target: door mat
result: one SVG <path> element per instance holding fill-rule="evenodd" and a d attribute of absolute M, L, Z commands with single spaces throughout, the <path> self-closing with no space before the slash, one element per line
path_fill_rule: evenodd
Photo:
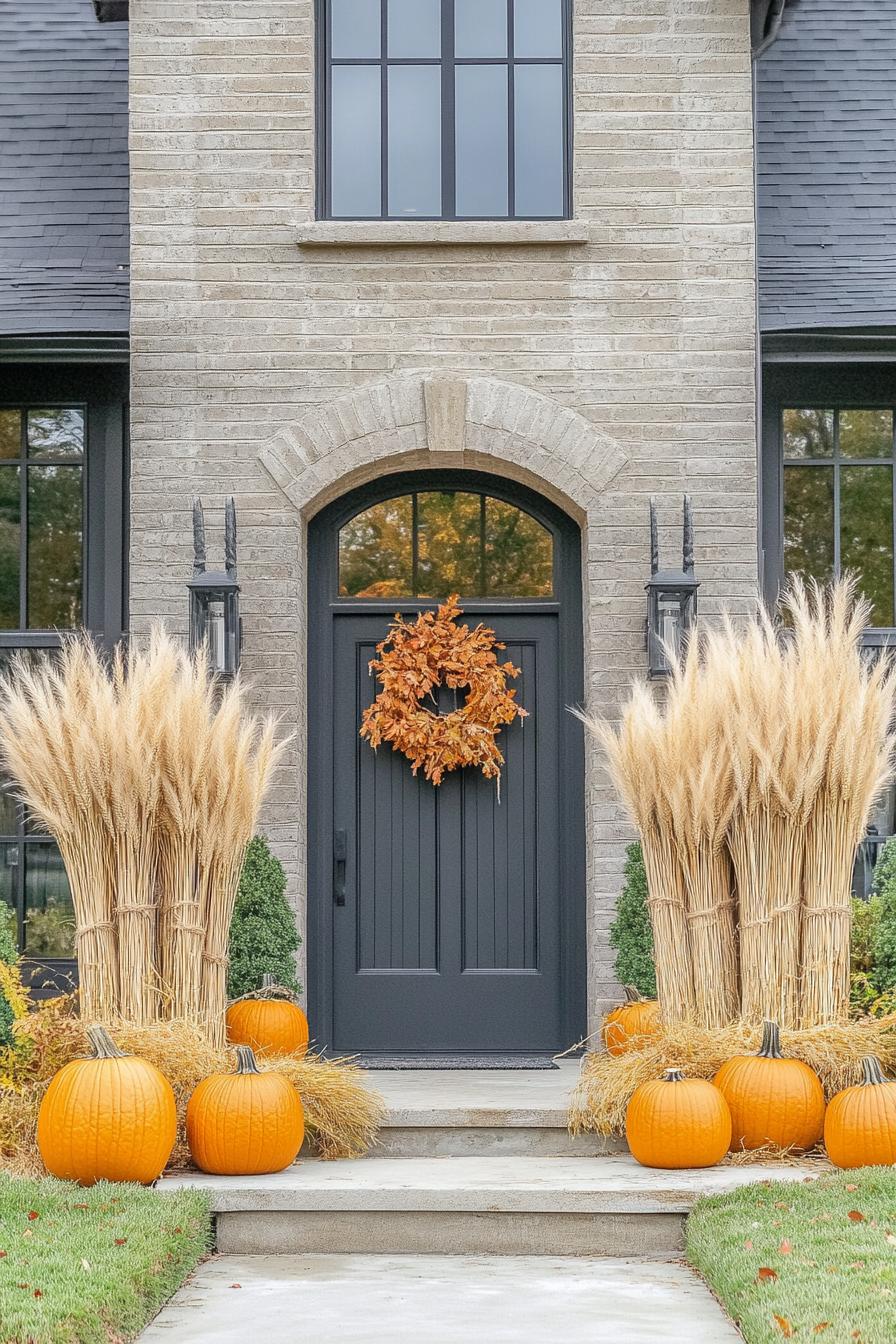
<path fill-rule="evenodd" d="M 480 1054 L 462 1055 L 426 1055 L 377 1056 L 360 1054 L 357 1062 L 365 1068 L 379 1070 L 548 1070 L 559 1068 L 552 1057 L 547 1055 L 484 1055 Z"/>

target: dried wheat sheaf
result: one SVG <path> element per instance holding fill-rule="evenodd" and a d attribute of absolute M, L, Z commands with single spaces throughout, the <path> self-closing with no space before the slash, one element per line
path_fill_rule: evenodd
<path fill-rule="evenodd" d="M 205 655 L 190 656 L 160 628 L 146 642 L 106 659 L 86 635 L 66 639 L 57 659 L 37 664 L 18 656 L 0 685 L 0 753 L 31 814 L 57 841 L 67 870 L 74 905 L 82 1006 L 85 1017 L 145 1025 L 161 1018 L 203 1022 L 214 1043 L 223 1044 L 228 932 L 246 845 L 254 833 L 261 802 L 284 744 L 275 742 L 275 722 L 249 713 L 245 686 L 237 680 L 223 688 L 209 677 Z"/>
<path fill-rule="evenodd" d="M 582 715 L 604 752 L 611 777 L 642 837 L 654 937 L 658 994 L 665 1019 L 718 1027 L 737 1019 L 774 1018 L 787 1028 L 843 1021 L 848 1009 L 851 876 L 855 852 L 875 800 L 893 777 L 896 674 L 889 660 L 863 657 L 861 637 L 871 614 L 849 577 L 825 587 L 795 578 L 786 590 L 777 622 L 761 610 L 736 624 L 729 618 L 691 641 L 682 665 L 673 672 L 662 707 L 645 686 L 635 686 L 617 724 Z"/>

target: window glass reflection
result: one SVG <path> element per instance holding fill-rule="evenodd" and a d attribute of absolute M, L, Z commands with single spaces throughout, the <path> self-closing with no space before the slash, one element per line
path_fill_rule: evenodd
<path fill-rule="evenodd" d="M 339 536 L 339 594 L 345 596 L 372 598 L 414 597 L 440 599 L 455 591 L 462 597 L 550 597 L 553 591 L 553 535 L 534 518 L 510 503 L 469 491 L 442 490 L 408 495 L 371 506 L 342 527 Z"/>
<path fill-rule="evenodd" d="M 563 75 L 561 66 L 550 64 L 516 65 L 514 110 L 515 138 L 515 207 L 517 215 L 523 217 L 553 217 L 562 215 L 564 208 L 564 144 Z"/>
<path fill-rule="evenodd" d="M 455 120 L 456 124 L 456 210 L 460 217 L 502 217 L 508 214 L 508 152 L 507 67 L 503 65 L 456 66 Z"/>
<path fill-rule="evenodd" d="M 331 201 L 333 216 L 350 218 L 377 217 L 381 214 L 381 79 L 379 66 L 348 66 L 332 67 L 331 114 Z"/>
<path fill-rule="evenodd" d="M 838 422 L 838 445 L 841 456 L 854 458 L 892 457 L 894 447 L 893 424 L 893 411 L 876 409 L 858 410 L 844 410 L 839 411 Z"/>
<path fill-rule="evenodd" d="M 785 458 L 825 458 L 833 456 L 834 446 L 834 412 L 830 410 L 790 408 L 783 411 L 783 449 Z"/>
<path fill-rule="evenodd" d="M 381 9 L 380 0 L 331 0 L 329 5 L 331 28 L 330 36 L 331 54 L 334 59 L 350 59 L 379 58 L 381 48 Z"/>
<path fill-rule="evenodd" d="M 460 58 L 507 57 L 507 0 L 455 0 L 455 55 Z"/>
<path fill-rule="evenodd" d="M 339 593 L 346 596 L 375 597 L 407 596 L 413 592 L 412 521 L 412 496 L 404 496 L 374 505 L 356 516 L 339 531 Z"/>
<path fill-rule="evenodd" d="M 391 216 L 438 216 L 441 212 L 441 73 L 439 67 L 431 65 L 389 66 L 388 75 L 389 137 L 388 158 L 389 212 Z"/>

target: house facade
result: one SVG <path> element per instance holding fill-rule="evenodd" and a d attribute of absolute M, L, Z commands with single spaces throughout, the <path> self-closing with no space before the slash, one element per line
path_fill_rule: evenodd
<path fill-rule="evenodd" d="M 613 714 L 632 678 L 644 674 L 649 499 L 656 497 L 662 562 L 680 562 L 682 495 L 692 498 L 701 619 L 747 608 L 789 568 L 866 571 L 881 628 L 893 625 L 893 404 L 886 368 L 887 271 L 888 203 L 866 184 L 896 170 L 892 143 L 875 164 L 857 160 L 858 117 L 884 109 L 891 76 L 876 55 L 880 6 L 820 2 L 520 0 L 98 0 L 99 25 L 87 0 L 51 0 L 56 20 L 78 34 L 64 67 L 102 87 L 83 102 L 57 75 L 36 143 L 9 166 L 10 187 L 26 222 L 11 254 L 0 379 L 10 438 L 8 526 L 18 548 L 2 643 L 52 646 L 55 629 L 83 621 L 109 642 L 160 622 L 186 634 L 192 500 L 204 501 L 211 550 L 222 550 L 225 500 L 236 500 L 243 667 L 259 707 L 276 711 L 293 737 L 262 822 L 286 868 L 303 941 L 302 977 L 319 1041 L 370 1055 L 545 1055 L 583 1037 L 617 993 L 608 938 L 630 828 L 568 706 Z M 433 788 L 399 756 L 359 739 L 360 713 L 377 692 L 367 666 L 395 611 L 411 616 L 452 592 L 505 642 L 528 717 L 505 730 L 501 788 L 468 770 Z M 817 132 L 844 37 L 846 25 L 879 82 L 853 67 L 861 111 L 845 100 L 836 163 L 843 191 L 834 210 Z M 16 818 L 5 840 L 18 866 L 6 896 L 30 954 L 53 958 L 31 933 L 56 894 L 28 882 L 37 842 Z M 41 606 L 40 472 L 81 492 L 83 515 L 56 513 L 50 531 L 77 537 L 78 564 L 60 557 Z M 10 0 L 0 10 L 15 38 L 23 131 L 33 119 L 45 45 L 26 43 Z M 37 250 L 31 220 L 42 200 L 58 232 Z M 122 132 L 129 107 L 129 195 L 121 196 Z M 22 174 L 64 144 L 65 173 L 45 158 L 26 190 Z M 881 265 L 876 278 L 860 262 L 866 243 Z"/>

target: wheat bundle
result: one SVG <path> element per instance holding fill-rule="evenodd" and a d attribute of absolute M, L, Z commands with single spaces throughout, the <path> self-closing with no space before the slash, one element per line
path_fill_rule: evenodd
<path fill-rule="evenodd" d="M 197 855 L 202 793 L 209 748 L 209 725 L 214 715 L 214 686 L 208 674 L 207 656 L 203 650 L 179 665 L 173 693 L 168 696 L 164 708 L 158 763 L 160 795 L 158 810 L 159 890 L 160 899 L 158 933 L 161 981 L 171 1016 L 198 1021 L 201 1011 L 202 955 L 205 931 Z"/>
<path fill-rule="evenodd" d="M 687 895 L 687 921 L 694 987 L 694 1017 L 705 1026 L 721 1026 L 737 1014 L 739 991 L 735 900 L 730 862 L 724 843 L 735 796 L 729 757 L 724 748 L 724 723 L 728 707 L 722 680 L 703 662 L 698 642 L 692 639 L 683 664 L 673 670 L 661 734 L 659 787 L 665 797 Z"/>
<path fill-rule="evenodd" d="M 756 1054 L 761 1041 L 761 1025 L 740 1018 L 721 1028 L 708 1028 L 689 1022 L 662 1024 L 658 1033 L 643 1039 L 643 1048 L 615 1057 L 604 1052 L 588 1054 L 583 1061 L 580 1077 L 570 1102 L 569 1123 L 572 1133 L 593 1132 L 605 1135 L 623 1134 L 628 1103 L 635 1089 L 646 1081 L 661 1077 L 666 1069 L 677 1068 L 690 1077 L 712 1078 L 725 1061 L 736 1056 Z M 780 1032 L 784 1055 L 803 1060 L 820 1076 L 828 1100 L 837 1092 L 862 1080 L 862 1060 L 867 1054 L 879 1057 L 888 1072 L 896 1068 L 896 1024 L 888 1019 L 865 1019 L 856 1022 L 826 1025 Z"/>
<path fill-rule="evenodd" d="M 34 666 L 18 658 L 0 688 L 0 743 L 7 766 L 32 814 L 57 838 L 72 889 L 83 1007 L 87 1018 L 147 1025 L 163 1015 L 203 1022 L 217 1044 L 223 1044 L 229 926 L 246 847 L 254 832 L 262 799 L 283 745 L 275 745 L 273 720 L 260 720 L 247 711 L 245 687 L 237 680 L 222 691 L 209 677 L 205 657 L 191 658 L 161 630 L 155 630 L 145 646 L 118 652 L 107 666 L 86 635 L 65 641 L 58 662 Z"/>
<path fill-rule="evenodd" d="M 688 924 L 685 880 L 675 839 L 674 822 L 666 795 L 659 785 L 661 773 L 668 768 L 660 713 L 648 689 L 635 683 L 627 704 L 623 708 L 618 729 L 599 717 L 582 714 L 578 715 L 603 748 L 609 774 L 640 833 L 648 887 L 648 899 L 653 936 L 657 994 L 664 1014 L 671 1020 L 693 1016 L 695 1003 L 694 982 Z"/>
<path fill-rule="evenodd" d="M 66 642 L 56 663 L 33 664 L 22 654 L 14 658 L 0 688 L 0 745 L 6 770 L 13 777 L 34 818 L 56 837 L 70 884 L 77 925 L 76 940 L 82 999 L 87 1014 L 104 1019 L 117 1013 L 119 1002 L 118 952 L 115 921 L 115 824 L 113 816 L 113 786 L 108 763 L 115 745 L 117 716 L 113 686 L 90 641 L 74 639 Z"/>
<path fill-rule="evenodd" d="M 826 588 L 793 581 L 782 605 L 793 626 L 797 706 L 802 710 L 804 736 L 814 739 L 814 754 L 808 743 L 804 750 L 817 783 L 805 827 L 801 948 L 802 973 L 800 1019 L 804 1025 L 845 1019 L 849 1003 L 849 952 L 851 881 L 856 847 L 863 835 L 874 801 L 893 777 L 894 721 L 896 710 L 896 673 L 887 659 L 869 663 L 861 654 L 862 631 L 871 623 L 868 602 L 856 599 L 854 582 L 848 579 Z"/>

